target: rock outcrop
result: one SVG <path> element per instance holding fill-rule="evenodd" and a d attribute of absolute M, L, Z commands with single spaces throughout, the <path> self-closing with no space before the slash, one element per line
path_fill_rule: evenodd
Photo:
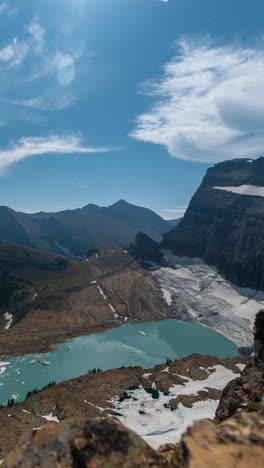
<path fill-rule="evenodd" d="M 70 426 L 63 424 L 48 424 L 37 431 L 30 432 L 24 435 L 15 451 L 8 459 L 5 465 L 6 468 L 67 468 L 71 467 L 80 468 L 91 467 L 95 468 L 120 467 L 132 468 L 137 467 L 151 467 L 156 468 L 169 466 L 164 457 L 153 450 L 138 436 L 127 429 L 117 421 L 109 419 L 110 420 L 92 420 Z"/>
<path fill-rule="evenodd" d="M 114 467 L 135 468 L 212 468 L 262 468 L 264 459 L 264 418 L 256 414 L 241 413 L 218 425 L 209 419 L 197 423 L 187 431 L 179 445 L 167 445 L 156 451 L 152 449 L 137 435 L 127 429 L 114 419 L 103 420 L 97 419 L 75 424 L 48 424 L 37 430 L 24 434 L 15 450 L 4 463 L 4 468 L 110 468 Z"/>
<path fill-rule="evenodd" d="M 260 290 L 264 290 L 264 200 L 264 156 L 256 160 L 237 159 L 220 163 L 209 169 L 201 185 L 192 199 L 185 215 L 178 226 L 164 236 L 162 247 L 171 250 L 176 256 L 200 257 L 210 265 L 214 266 L 231 281 L 239 286 L 251 287 Z"/>
<path fill-rule="evenodd" d="M 243 409 L 250 411 L 257 411 L 261 409 L 264 415 L 263 399 L 264 397 L 264 311 L 260 310 L 256 317 L 255 324 L 255 356 L 243 371 L 240 378 L 234 380 L 229 383 L 224 390 L 223 394 L 216 412 L 216 418 L 221 421 L 226 419 Z"/>
<path fill-rule="evenodd" d="M 158 243 L 153 240 L 145 234 L 140 231 L 136 236 L 135 243 L 130 246 L 128 250 L 131 255 L 138 259 L 148 262 L 160 263 L 163 258 L 163 254 Z"/>

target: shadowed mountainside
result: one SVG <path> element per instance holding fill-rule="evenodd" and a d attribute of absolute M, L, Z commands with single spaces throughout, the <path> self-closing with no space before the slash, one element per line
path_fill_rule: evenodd
<path fill-rule="evenodd" d="M 7 207 L 0 207 L 0 239 L 17 243 L 33 248 L 59 253 L 73 258 L 84 257 L 88 249 L 96 243 L 109 243 L 120 246 L 124 246 L 129 242 L 133 241 L 138 231 L 142 231 L 157 241 L 161 240 L 162 234 L 172 229 L 173 225 L 149 209 L 136 206 L 122 200 L 108 207 L 101 207 L 91 204 L 79 209 L 63 211 L 56 213 L 47 213 L 43 212 L 32 214 L 19 213 Z"/>

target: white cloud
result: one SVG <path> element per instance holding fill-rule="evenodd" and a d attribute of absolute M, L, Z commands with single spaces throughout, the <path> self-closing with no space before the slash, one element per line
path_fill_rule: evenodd
<path fill-rule="evenodd" d="M 162 215 L 165 220 L 169 220 L 181 217 L 184 215 L 188 207 L 189 206 L 185 206 L 179 205 L 172 209 L 163 209 L 162 211 Z"/>
<path fill-rule="evenodd" d="M 183 208 L 170 209 L 166 209 L 162 210 L 165 212 L 174 213 L 185 213 L 185 212 L 187 208 L 188 207 L 181 207 Z"/>
<path fill-rule="evenodd" d="M 114 148 L 102 147 L 98 147 L 98 148 L 83 146 L 80 138 L 74 135 L 68 136 L 62 136 L 54 135 L 46 138 L 40 137 L 25 137 L 20 139 L 18 143 L 14 144 L 8 149 L 0 151 L 0 172 L 2 172 L 10 165 L 32 156 L 47 154 L 79 154 L 100 153 L 114 150 Z"/>
<path fill-rule="evenodd" d="M 12 104 L 30 108 L 35 109 L 46 111 L 59 111 L 71 107 L 76 103 L 77 99 L 77 95 L 69 93 L 66 93 L 60 90 L 55 89 L 55 90 L 50 89 L 42 96 L 38 96 L 30 99 L 20 100 L 11 100 L 10 98 L 8 102 Z"/>
<path fill-rule="evenodd" d="M 135 128 L 130 135 L 136 139 L 166 146 L 169 153 L 176 158 L 204 162 L 211 162 L 240 157 L 257 157 L 264 152 L 264 111 L 263 88 L 264 62 L 264 49 L 248 49 L 229 46 L 213 47 L 207 43 L 199 45 L 190 41 L 183 41 L 177 44 L 180 49 L 178 55 L 165 65 L 163 75 L 159 81 L 147 83 L 147 91 L 155 100 L 149 112 L 138 116 Z"/>
<path fill-rule="evenodd" d="M 10 67 L 17 66 L 21 64 L 27 55 L 28 53 L 29 48 L 27 43 L 23 41 L 20 41 L 16 38 L 14 38 L 11 43 L 1 49 L 0 50 L 0 63 L 7 65 Z"/>
<path fill-rule="evenodd" d="M 35 43 L 35 48 L 38 53 L 42 50 L 45 43 L 45 33 L 46 31 L 44 27 L 40 25 L 39 21 L 37 17 L 34 17 L 31 23 L 27 28 L 26 26 L 26 31 L 31 35 Z"/>

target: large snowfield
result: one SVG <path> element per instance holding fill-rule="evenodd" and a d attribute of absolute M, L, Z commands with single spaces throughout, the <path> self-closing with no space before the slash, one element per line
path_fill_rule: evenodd
<path fill-rule="evenodd" d="M 140 435 L 150 445 L 156 449 L 160 446 L 167 443 L 176 443 L 180 441 L 181 436 L 195 421 L 206 418 L 213 419 L 218 405 L 220 401 L 210 399 L 197 401 L 189 409 L 180 403 L 177 409 L 172 411 L 169 405 L 169 401 L 176 398 L 179 395 L 196 395 L 201 391 L 208 391 L 208 388 L 213 388 L 219 390 L 223 390 L 227 383 L 239 375 L 244 366 L 239 365 L 237 373 L 220 365 L 215 366 L 207 369 L 208 378 L 204 380 L 193 380 L 183 376 L 178 376 L 184 378 L 186 383 L 172 386 L 169 390 L 169 396 L 159 391 L 159 397 L 155 399 L 141 386 L 139 388 L 128 391 L 129 399 L 124 399 L 121 403 L 118 398 L 113 400 L 114 409 L 119 414 L 118 419 L 125 425 Z M 151 374 L 147 374 L 146 378 L 151 379 Z M 156 388 L 154 382 L 152 388 Z M 164 370 L 169 372 L 169 368 Z"/>

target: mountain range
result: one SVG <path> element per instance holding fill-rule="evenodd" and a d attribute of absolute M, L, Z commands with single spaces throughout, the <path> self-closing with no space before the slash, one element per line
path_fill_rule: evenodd
<path fill-rule="evenodd" d="M 172 229 L 175 225 L 175 220 L 170 223 L 149 209 L 140 207 L 131 204 L 121 199 L 116 203 L 108 207 L 100 207 L 91 203 L 82 208 L 52 213 L 41 212 L 33 214 L 21 213 L 4 206 L 0 207 L 0 240 L 10 241 L 30 247 L 66 255 L 73 258 L 84 258 L 89 248 L 98 243 L 109 243 L 119 246 L 123 246 L 133 241 L 138 231 L 142 231 L 157 241 L 161 240 L 162 234 Z"/>

